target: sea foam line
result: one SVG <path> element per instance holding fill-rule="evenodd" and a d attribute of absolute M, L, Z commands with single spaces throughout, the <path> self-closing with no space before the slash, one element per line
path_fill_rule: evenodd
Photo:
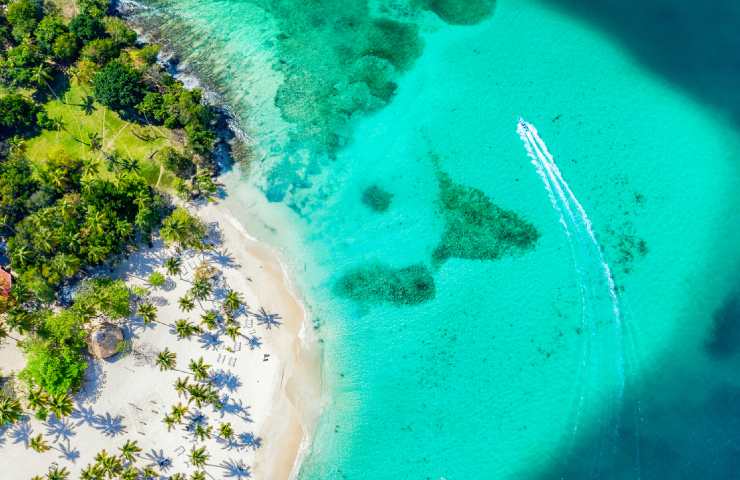
<path fill-rule="evenodd" d="M 563 212 L 559 205 L 563 205 L 571 220 L 575 221 L 579 220 L 588 236 L 603 271 L 604 278 L 607 284 L 615 321 L 621 326 L 621 314 L 616 287 L 611 270 L 603 255 L 602 250 L 596 238 L 591 221 L 584 208 L 563 177 L 552 155 L 544 142 L 538 134 L 536 127 L 520 118 L 517 127 L 517 131 L 524 144 L 527 152 L 539 175 L 543 180 L 552 204 L 560 214 L 560 221 L 564 226 L 568 237 L 572 234 L 563 217 Z M 558 202 L 552 188 L 557 192 L 560 202 Z M 574 214 L 573 209 L 577 210 L 578 216 Z"/>

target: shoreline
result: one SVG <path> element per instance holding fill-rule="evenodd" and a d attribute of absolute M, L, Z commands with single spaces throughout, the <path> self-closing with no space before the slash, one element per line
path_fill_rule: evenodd
<path fill-rule="evenodd" d="M 125 438 L 137 440 L 146 454 L 168 459 L 175 471 L 192 472 L 192 466 L 182 463 L 191 447 L 203 445 L 209 448 L 212 466 L 244 461 L 253 477 L 274 480 L 291 480 L 296 478 L 314 435 L 324 402 L 321 375 L 321 351 L 305 309 L 276 250 L 251 236 L 222 204 L 188 205 L 189 211 L 200 218 L 215 235 L 216 248 L 206 253 L 191 252 L 183 256 L 183 274 L 169 278 L 167 285 L 152 291 L 149 300 L 158 306 L 158 317 L 167 324 L 142 325 L 134 315 L 126 321 L 130 350 L 105 360 L 91 360 L 83 387 L 75 396 L 76 408 L 70 419 L 52 419 L 46 423 L 29 417 L 10 432 L 15 441 L 4 444 L 3 455 L 10 466 L 9 478 L 26 478 L 42 472 L 40 466 L 60 462 L 59 453 L 72 455 L 64 463 L 73 476 L 102 448 L 115 452 Z M 184 340 L 175 338 L 171 323 L 183 315 L 176 301 L 189 289 L 192 271 L 204 259 L 218 266 L 221 273 L 220 288 L 231 288 L 241 293 L 251 311 L 260 308 L 280 314 L 281 325 L 268 330 L 247 319 L 244 335 L 259 335 L 263 344 L 256 350 L 247 347 L 241 339 L 231 341 L 225 338 L 207 343 L 207 336 Z M 204 358 L 216 376 L 224 379 L 219 385 L 229 407 L 221 412 L 203 413 L 233 423 L 236 434 L 251 434 L 262 444 L 235 450 L 220 448 L 218 438 L 197 441 L 185 430 L 169 431 L 162 422 L 161 414 L 182 399 L 170 386 L 179 374 L 176 370 L 162 371 L 154 364 L 154 356 L 165 348 L 175 353 L 181 366 L 198 357 Z M 161 262 L 174 252 L 157 239 L 153 246 L 140 248 L 117 266 L 111 277 L 123 279 L 129 286 L 145 286 L 148 275 L 161 269 Z M 19 370 L 26 364 L 17 345 L 9 341 L 0 346 L 0 353 L 5 369 Z M 53 448 L 41 454 L 28 449 L 28 432 L 47 432 Z M 204 308 L 217 309 L 220 299 L 205 301 Z M 200 312 L 195 311 L 188 315 L 194 322 Z"/>
<path fill-rule="evenodd" d="M 194 209 L 196 213 L 203 218 L 203 211 L 212 208 L 211 215 L 219 218 L 222 226 L 229 225 L 258 249 L 264 249 L 264 260 L 276 262 L 280 268 L 280 282 L 285 287 L 290 298 L 301 308 L 301 324 L 290 326 L 295 338 L 291 345 L 282 345 L 283 353 L 292 356 L 292 362 L 287 362 L 274 408 L 268 417 L 269 433 L 264 434 L 265 438 L 279 438 L 283 441 L 266 442 L 267 446 L 258 453 L 254 471 L 266 470 L 265 478 L 291 480 L 297 478 L 303 460 L 311 445 L 313 436 L 317 427 L 323 402 L 323 392 L 321 354 L 306 307 L 296 290 L 287 268 L 280 258 L 280 254 L 272 245 L 257 239 L 224 205 L 211 205 Z M 219 94 L 204 83 L 197 73 L 181 66 L 174 48 L 160 32 L 147 31 L 142 24 L 136 22 L 121 8 L 148 8 L 133 0 L 124 0 L 116 6 L 116 11 L 139 36 L 144 43 L 152 41 L 161 47 L 159 61 L 171 74 L 188 88 L 201 88 L 204 92 L 204 99 L 218 109 L 228 131 L 226 137 L 219 135 L 221 142 L 229 147 L 228 158 L 233 163 L 233 145 L 227 137 L 235 138 L 248 147 L 254 140 L 239 126 L 237 117 Z M 216 157 L 220 175 L 224 173 L 223 157 Z M 291 452 L 285 461 L 280 460 L 287 446 Z M 312 380 L 300 382 L 301 378 L 312 378 Z"/>
<path fill-rule="evenodd" d="M 218 222 L 224 234 L 224 243 L 229 244 L 227 230 L 232 230 L 236 238 L 241 237 L 247 241 L 241 252 L 232 252 L 236 257 L 255 256 L 267 267 L 264 273 L 272 281 L 258 282 L 254 293 L 263 301 L 275 294 L 274 285 L 281 285 L 283 295 L 277 294 L 277 298 L 290 299 L 291 310 L 298 315 L 284 315 L 286 321 L 279 331 L 280 335 L 266 337 L 266 343 L 271 345 L 284 361 L 278 387 L 272 396 L 274 406 L 267 416 L 266 423 L 268 429 L 261 434 L 267 440 L 264 448 L 258 451 L 254 466 L 255 472 L 263 478 L 292 480 L 297 477 L 303 460 L 312 442 L 324 402 L 322 373 L 322 352 L 313 330 L 306 307 L 299 295 L 277 250 L 270 245 L 254 238 L 223 204 L 211 204 L 191 209 L 205 222 Z M 286 311 L 287 306 L 283 304 L 281 310 Z"/>
<path fill-rule="evenodd" d="M 78 412 L 94 411 L 116 421 L 117 433 L 100 436 L 102 429 L 93 420 L 78 423 L 63 443 L 39 454 L 29 450 L 27 441 L 6 446 L 3 453 L 14 469 L 7 474 L 24 478 L 41 472 L 39 466 L 59 462 L 59 453 L 67 452 L 71 473 L 75 476 L 100 446 L 115 451 L 121 433 L 140 440 L 143 446 L 180 462 L 182 453 L 173 449 L 179 440 L 163 428 L 159 411 L 180 400 L 161 378 L 169 372 L 156 372 L 151 358 L 157 350 L 172 348 L 183 360 L 204 356 L 212 365 L 227 368 L 221 357 L 233 357 L 233 363 L 227 362 L 244 391 L 233 395 L 233 400 L 255 411 L 244 415 L 251 418 L 242 428 L 252 430 L 256 438 L 264 440 L 262 447 L 248 448 L 240 455 L 251 469 L 253 477 L 280 480 L 291 480 L 297 477 L 311 445 L 325 401 L 322 373 L 322 352 L 305 305 L 277 248 L 251 234 L 223 202 L 201 205 L 190 203 L 182 206 L 208 224 L 217 224 L 222 248 L 230 253 L 223 267 L 224 278 L 247 296 L 247 304 L 281 314 L 282 326 L 260 334 L 264 345 L 254 353 L 243 347 L 208 346 L 203 343 L 174 341 L 172 331 L 159 325 L 151 328 L 132 326 L 126 335 L 132 350 L 102 361 L 92 359 L 82 389 L 76 395 Z M 220 95 L 201 82 L 197 74 L 181 67 L 171 46 L 157 34 L 149 35 L 120 9 L 122 4 L 139 5 L 129 0 L 113 5 L 113 12 L 137 32 L 139 43 L 160 45 L 159 63 L 189 89 L 202 88 L 205 102 L 217 109 L 217 139 L 214 150 L 215 179 L 229 171 L 239 148 L 244 145 L 247 153 L 253 140 L 239 127 L 237 117 Z M 146 275 L 161 268 L 162 260 L 172 252 L 157 239 L 154 246 L 139 245 L 136 250 L 119 257 L 107 267 L 115 269 L 114 278 L 124 279 L 128 285 L 144 286 Z M 185 292 L 184 280 L 172 278 L 170 288 L 157 291 L 152 298 L 166 321 L 172 322 L 182 313 L 176 309 L 176 296 Z M 25 363 L 15 342 L 7 341 L 0 349 L 4 370 L 21 370 Z M 51 425 L 29 417 L 22 422 L 33 431 L 51 430 Z M 232 461 L 228 449 L 213 454 L 214 460 Z M 151 404 L 157 411 L 154 417 L 147 409 Z M 249 333 L 254 334 L 254 326 L 248 323 Z M 188 262 L 196 262 L 195 255 Z"/>
<path fill-rule="evenodd" d="M 264 436 L 268 438 L 282 438 L 283 442 L 266 442 L 267 446 L 258 453 L 254 469 L 259 472 L 263 464 L 268 473 L 265 478 L 291 480 L 297 478 L 303 460 L 311 445 L 324 402 L 324 391 L 322 379 L 322 355 L 304 302 L 298 293 L 287 268 L 276 248 L 250 234 L 244 225 L 223 205 L 209 205 L 204 207 L 188 208 L 202 218 L 205 211 L 211 209 L 204 219 L 220 218 L 219 224 L 233 228 L 254 247 L 262 250 L 267 263 L 276 262 L 280 269 L 278 282 L 284 286 L 288 295 L 301 311 L 299 324 L 290 326 L 295 338 L 291 345 L 281 345 L 282 352 L 291 357 L 292 362 L 286 362 L 275 407 L 268 417 L 268 423 L 273 425 Z M 219 129 L 219 143 L 229 149 L 224 157 L 218 145 L 215 153 L 219 176 L 225 173 L 224 160 L 234 162 L 234 145 L 232 139 L 236 139 L 248 148 L 255 141 L 239 125 L 237 117 L 218 92 L 204 83 L 197 73 L 188 68 L 182 68 L 175 49 L 161 32 L 146 29 L 143 24 L 133 19 L 134 10 L 148 7 L 134 0 L 120 0 L 114 4 L 114 11 L 135 31 L 142 42 L 158 44 L 161 48 L 158 60 L 171 75 L 183 83 L 188 89 L 199 88 L 203 90 L 205 101 L 218 109 L 220 117 L 219 123 L 226 126 Z M 277 450 L 290 444 L 290 468 L 277 457 L 285 453 Z"/>

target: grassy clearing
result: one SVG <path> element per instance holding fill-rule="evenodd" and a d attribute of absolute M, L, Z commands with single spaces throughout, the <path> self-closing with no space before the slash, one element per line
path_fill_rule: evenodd
<path fill-rule="evenodd" d="M 142 176 L 153 185 L 163 189 L 171 188 L 176 177 L 172 172 L 165 170 L 157 159 L 157 153 L 163 148 L 170 145 L 181 151 L 184 144 L 175 131 L 158 126 L 144 126 L 123 120 L 117 113 L 96 102 L 91 110 L 85 110 L 85 98 L 91 93 L 91 87 L 73 82 L 70 87 L 59 100 L 53 100 L 44 105 L 49 117 L 61 121 L 62 128 L 55 131 L 45 131 L 27 142 L 27 156 L 33 163 L 42 164 L 51 156 L 63 152 L 70 156 L 85 159 L 98 159 L 101 167 L 101 174 L 105 174 L 107 166 L 102 152 L 110 153 L 115 152 L 123 157 L 128 157 L 138 160 Z M 90 137 L 96 135 L 102 140 L 102 149 L 96 152 L 88 145 Z"/>

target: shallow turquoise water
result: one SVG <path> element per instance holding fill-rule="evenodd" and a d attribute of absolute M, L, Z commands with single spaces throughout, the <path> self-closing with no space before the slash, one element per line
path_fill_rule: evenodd
<path fill-rule="evenodd" d="M 247 131 L 258 139 L 251 174 L 236 170 L 225 177 L 232 193 L 225 203 L 253 229 L 265 222 L 264 237 L 281 245 L 308 300 L 325 347 L 325 376 L 332 396 L 300 478 L 428 478 L 432 479 L 563 478 L 730 478 L 738 453 L 733 441 L 740 418 L 740 382 L 736 374 L 739 307 L 732 300 L 737 284 L 738 139 L 731 122 L 639 60 L 616 40 L 583 20 L 534 1 L 500 0 L 492 17 L 474 26 L 448 26 L 428 14 L 390 9 L 395 17 L 419 25 L 424 49 L 412 66 L 395 72 L 396 93 L 388 103 L 358 107 L 344 118 L 331 109 L 318 125 L 313 107 L 335 105 L 318 96 L 288 120 L 279 117 L 281 104 L 264 100 L 280 94 L 279 82 L 301 70 L 301 60 L 323 64 L 305 69 L 325 81 L 344 81 L 341 68 L 324 52 L 319 61 L 299 46 L 281 44 L 280 34 L 305 40 L 284 19 L 313 17 L 269 9 L 270 2 L 222 1 L 157 4 L 169 17 L 163 25 L 202 42 L 180 52 L 230 103 Z M 440 264 L 432 259 L 445 230 L 438 180 L 440 170 L 459 186 L 480 191 L 493 203 L 532 224 L 540 235 L 534 247 L 490 259 L 451 258 Z M 348 299 L 338 295 L 334 285 L 348 272 L 374 261 L 396 268 L 423 264 L 434 277 L 434 298 L 410 305 Z M 516 129 L 520 116 L 535 126 L 563 177 L 548 177 L 552 200 Z M 362 200 L 363 190 L 374 185 L 394 195 L 386 212 L 373 211 Z M 371 15 L 363 2 L 351 2 L 348 16 Z M 605 262 L 616 285 L 613 299 Z M 319 33 L 332 18 L 312 24 Z"/>

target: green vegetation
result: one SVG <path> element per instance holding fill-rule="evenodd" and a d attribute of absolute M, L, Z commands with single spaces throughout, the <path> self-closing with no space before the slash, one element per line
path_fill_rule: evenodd
<path fill-rule="evenodd" d="M 422 303 L 433 299 L 436 292 L 434 280 L 431 273 L 427 267 L 421 264 L 413 265 L 402 268 L 393 268 L 378 262 L 373 262 L 368 264 L 355 268 L 344 274 L 337 283 L 335 287 L 337 293 L 342 296 L 359 302 L 378 303 L 390 303 L 396 305 L 413 305 Z"/>
<path fill-rule="evenodd" d="M 523 251 L 533 248 L 540 235 L 534 226 L 515 213 L 497 206 L 480 190 L 454 183 L 446 173 L 439 172 L 439 187 L 440 191 L 439 204 L 440 211 L 445 221 L 443 236 L 433 255 L 434 262 L 442 262 L 452 257 L 466 259 L 495 260 L 504 255 Z"/>
<path fill-rule="evenodd" d="M 11 324 L 28 334 L 28 340 L 22 343 L 27 355 L 27 365 L 19 377 L 33 386 L 38 386 L 53 397 L 61 395 L 80 386 L 87 366 L 87 360 L 83 353 L 86 344 L 87 328 L 91 321 L 96 318 L 119 319 L 126 317 L 130 314 L 130 292 L 123 282 L 106 279 L 93 279 L 83 283 L 71 307 L 56 313 L 46 310 L 36 312 L 32 315 L 10 316 Z M 46 407 L 45 402 L 41 402 L 40 406 Z"/>
<path fill-rule="evenodd" d="M 12 0 L 0 12 L 0 240 L 15 278 L 9 298 L 3 302 L 3 339 L 14 329 L 25 337 L 18 342 L 27 355 L 27 365 L 17 377 L 29 384 L 29 406 L 40 419 L 52 412 L 61 417 L 72 411 L 68 393 L 80 387 L 87 366 L 86 341 L 97 321 L 116 322 L 131 315 L 132 293 L 123 282 L 102 278 L 82 282 L 71 304 L 60 305 L 59 287 L 79 282 L 88 268 L 102 264 L 149 240 L 167 215 L 162 236 L 184 248 L 201 247 L 206 228 L 183 209 L 175 209 L 171 216 L 163 192 L 176 192 L 186 199 L 211 196 L 215 191 L 212 149 L 215 141 L 213 110 L 203 103 L 201 91 L 189 91 L 156 64 L 157 46 L 135 47 L 136 35 L 121 19 L 109 16 L 109 0 L 78 0 L 76 8 L 41 0 Z M 13 403 L 0 398 L 0 420 L 14 421 Z M 155 287 L 164 285 L 164 275 L 152 274 L 150 284 Z M 40 452 L 45 449 L 42 437 L 34 443 Z"/>
<path fill-rule="evenodd" d="M 201 221 L 192 215 L 184 208 L 178 207 L 166 218 L 162 221 L 161 235 L 167 244 L 173 244 L 182 249 L 194 248 L 199 249 L 203 248 L 203 239 L 206 233 L 206 227 Z"/>
<path fill-rule="evenodd" d="M 14 132 L 24 134 L 34 129 L 37 125 L 40 108 L 31 101 L 18 94 L 11 94 L 0 98 L 0 139 L 8 136 Z"/>
<path fill-rule="evenodd" d="M 130 108 L 138 104 L 141 96 L 141 74 L 129 66 L 124 64 L 119 61 L 111 61 L 97 73 L 93 79 L 94 95 L 99 102 L 114 109 L 119 109 Z"/>

